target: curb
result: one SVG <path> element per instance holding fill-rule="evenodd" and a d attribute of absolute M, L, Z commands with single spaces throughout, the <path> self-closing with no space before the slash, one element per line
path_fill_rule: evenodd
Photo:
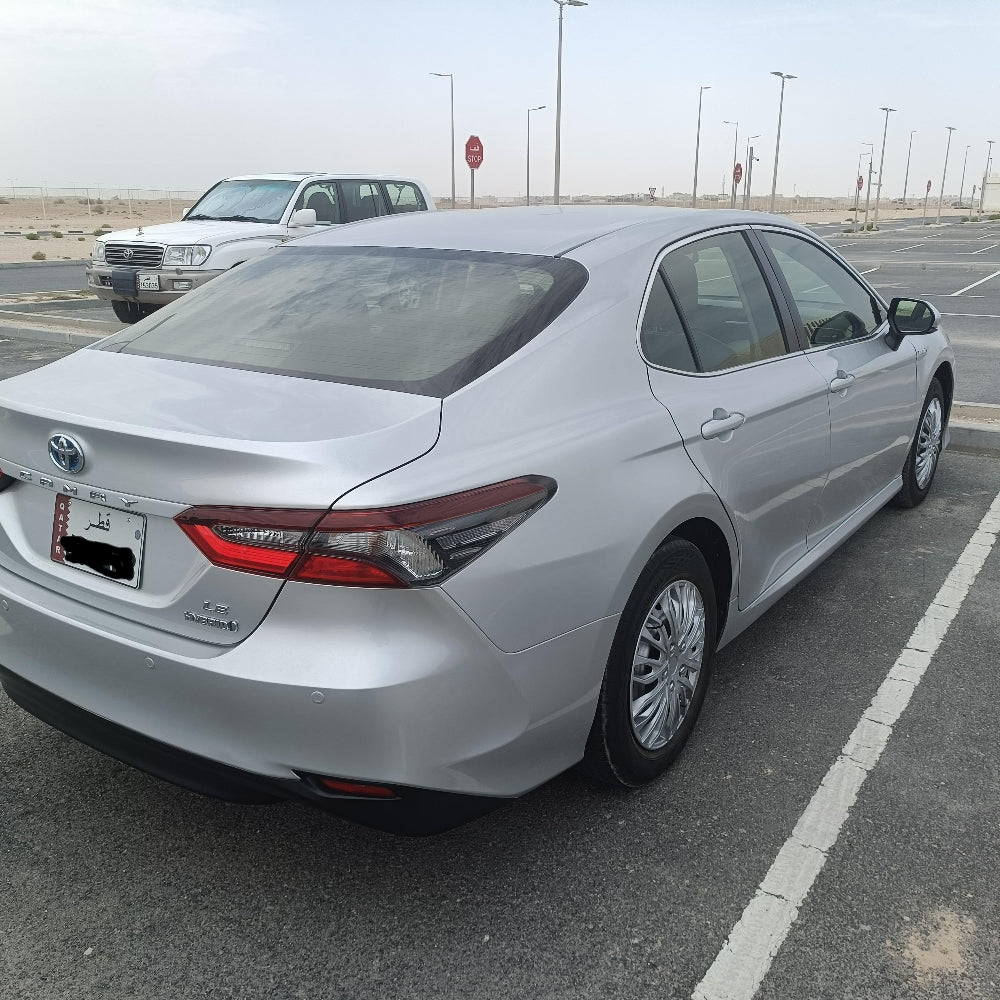
<path fill-rule="evenodd" d="M 79 347 L 83 347 L 103 339 L 118 331 L 114 329 L 93 333 L 39 327 L 6 322 L 0 320 L 0 338 L 24 340 Z"/>
<path fill-rule="evenodd" d="M 963 453 L 981 455 L 1000 455 L 1000 424 L 982 423 L 973 421 L 953 420 L 950 423 L 950 438 L 948 450 Z"/>
<path fill-rule="evenodd" d="M 54 266 L 87 265 L 91 262 L 89 257 L 84 259 L 69 259 L 38 261 L 0 263 L 0 270 L 7 269 L 33 267 L 32 268 Z"/>

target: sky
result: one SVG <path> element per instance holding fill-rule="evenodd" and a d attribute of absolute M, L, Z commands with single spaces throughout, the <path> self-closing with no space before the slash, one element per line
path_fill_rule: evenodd
<path fill-rule="evenodd" d="M 476 178 L 476 193 L 524 197 L 528 107 L 547 106 L 531 114 L 531 194 L 553 193 L 558 7 L 549 0 L 0 0 L 0 185 L 111 186 L 201 191 L 226 174 L 293 170 L 393 173 L 421 178 L 438 199 L 451 194 L 449 81 L 431 73 L 454 73 L 457 188 L 467 196 L 470 181 L 462 147 L 472 133 L 483 141 L 484 160 Z M 1000 139 L 1000 82 L 995 49 L 1000 33 L 1000 0 L 591 0 L 588 6 L 564 8 L 561 195 L 692 190 L 699 89 L 704 85 L 698 191 L 728 190 L 736 128 L 723 121 L 739 122 L 737 158 L 745 166 L 746 138 L 756 134 L 755 194 L 770 192 L 780 91 L 776 70 L 796 75 L 785 86 L 778 178 L 779 194 L 851 195 L 864 142 L 874 143 L 877 170 L 888 105 L 883 198 L 901 196 L 911 131 L 910 197 L 940 186 L 949 126 L 954 126 L 945 193 L 957 192 L 968 145 L 965 192 L 982 179 L 988 139 Z"/>

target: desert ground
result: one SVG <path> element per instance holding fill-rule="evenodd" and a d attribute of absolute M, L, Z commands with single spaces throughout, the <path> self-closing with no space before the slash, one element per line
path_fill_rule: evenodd
<path fill-rule="evenodd" d="M 113 198 L 89 203 L 84 199 L 66 196 L 45 199 L 44 207 L 39 199 L 0 197 L 0 264 L 46 260 L 81 260 L 89 258 L 95 234 L 179 220 L 182 212 L 194 202 L 195 196 L 150 200 Z M 821 209 L 811 208 L 805 211 L 786 212 L 789 217 L 800 223 L 844 222 L 854 216 L 847 208 Z M 910 218 L 917 222 L 923 214 L 920 208 L 893 205 L 880 206 L 880 220 Z M 937 206 L 928 206 L 928 220 L 934 220 Z M 448 208 L 448 198 L 438 198 L 438 208 Z M 490 207 L 498 202 L 484 199 L 481 207 Z M 954 215 L 957 210 L 948 208 L 944 214 Z M 22 235 L 8 235 L 12 230 Z"/>

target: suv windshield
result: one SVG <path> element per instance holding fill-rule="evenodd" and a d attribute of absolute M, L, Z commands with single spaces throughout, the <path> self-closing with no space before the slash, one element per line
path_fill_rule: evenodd
<path fill-rule="evenodd" d="M 505 360 L 556 318 L 586 285 L 587 273 L 583 265 L 566 259 L 497 253 L 383 248 L 283 247 L 225 274 L 186 299 L 107 340 L 96 349 L 362 385 L 442 397 L 452 393 Z"/>
<path fill-rule="evenodd" d="M 189 220 L 206 219 L 246 221 L 273 223 L 279 222 L 288 203 L 299 183 L 294 181 L 258 179 L 222 181 L 206 193 L 193 207 L 185 217 Z"/>

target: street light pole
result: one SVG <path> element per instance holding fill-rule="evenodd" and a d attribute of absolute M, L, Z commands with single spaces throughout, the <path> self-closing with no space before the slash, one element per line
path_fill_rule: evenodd
<path fill-rule="evenodd" d="M 855 188 L 855 198 L 853 232 L 857 232 L 857 226 L 860 195 L 860 189 L 857 185 L 857 178 L 861 178 L 861 164 L 862 160 L 866 154 L 863 151 L 859 156 L 858 164 L 856 173 Z M 862 146 L 869 146 L 873 148 L 873 143 L 862 142 Z"/>
<path fill-rule="evenodd" d="M 984 171 L 983 180 L 980 191 L 979 214 L 981 218 L 984 208 L 985 188 L 988 180 L 991 161 L 991 150 L 995 140 L 987 140 L 988 146 L 988 152 L 985 170 Z"/>
<path fill-rule="evenodd" d="M 526 155 L 526 205 L 530 205 L 530 114 L 534 111 L 545 109 L 543 108 L 547 107 L 543 105 L 527 109 L 527 132 Z"/>
<path fill-rule="evenodd" d="M 455 165 L 455 134 L 454 111 L 454 75 L 450 73 L 441 73 L 431 72 L 430 75 L 445 78 L 449 78 L 450 82 L 451 133 L 451 203 L 452 210 L 456 207 L 456 188 Z"/>
<path fill-rule="evenodd" d="M 735 125 L 734 138 L 734 146 L 733 159 L 731 167 L 731 209 L 735 209 L 736 188 L 735 171 L 737 152 L 739 123 L 731 121 L 723 121 L 723 124 L 731 125 Z"/>
<path fill-rule="evenodd" d="M 554 0 L 559 7 L 558 28 L 557 77 L 556 112 L 554 180 L 554 192 L 553 203 L 557 206 L 560 202 L 561 137 L 561 77 L 562 55 L 563 25 L 563 7 L 568 6 L 587 6 L 586 0 Z"/>
<path fill-rule="evenodd" d="M 960 184 L 959 203 L 959 208 L 962 209 L 962 196 L 964 189 L 964 180 L 966 172 L 966 167 L 969 149 L 972 147 L 968 144 L 965 150 L 965 154 L 963 160 L 963 165 L 962 176 Z"/>
<path fill-rule="evenodd" d="M 863 231 L 868 232 L 868 223 L 870 200 L 871 187 L 873 171 L 873 150 L 868 154 L 869 159 L 868 182 L 866 196 L 866 202 Z"/>
<path fill-rule="evenodd" d="M 744 210 L 749 210 L 749 204 L 753 162 L 754 158 L 751 143 L 753 139 L 761 137 L 759 133 L 747 138 L 747 144 L 746 165 L 745 170 L 746 180 L 744 186 L 743 206 Z"/>
<path fill-rule="evenodd" d="M 884 157 L 886 141 L 888 120 L 889 114 L 897 110 L 889 107 L 883 107 L 879 109 L 885 111 L 885 121 L 882 146 L 881 150 L 880 165 L 878 173 L 878 186 L 877 190 L 873 224 L 873 228 L 877 229 L 882 181 L 883 177 Z"/>
<path fill-rule="evenodd" d="M 916 130 L 911 130 L 910 135 L 907 158 L 906 170 L 904 178 L 904 185 L 902 199 L 905 208 L 908 177 L 912 147 L 913 136 Z"/>
<path fill-rule="evenodd" d="M 772 71 L 771 74 L 781 78 L 781 89 L 775 151 L 771 198 L 770 201 L 770 212 L 774 213 L 775 207 L 775 199 L 778 168 L 778 159 L 780 144 L 781 127 L 783 108 L 783 101 L 784 89 L 786 80 L 798 78 L 794 75 L 788 74 L 778 71 Z"/>
<path fill-rule="evenodd" d="M 700 130 L 703 92 L 712 87 L 708 86 L 701 86 L 699 90 L 698 115 L 697 119 L 696 140 L 695 161 L 692 200 L 692 208 L 697 208 L 697 188 L 699 159 L 700 137 Z"/>
<path fill-rule="evenodd" d="M 952 136 L 952 132 L 956 130 L 956 127 L 947 126 L 948 138 L 946 149 L 946 153 L 942 175 L 942 180 L 937 213 L 936 224 L 940 224 L 940 219 L 943 200 L 943 195 L 950 148 L 950 143 Z"/>

